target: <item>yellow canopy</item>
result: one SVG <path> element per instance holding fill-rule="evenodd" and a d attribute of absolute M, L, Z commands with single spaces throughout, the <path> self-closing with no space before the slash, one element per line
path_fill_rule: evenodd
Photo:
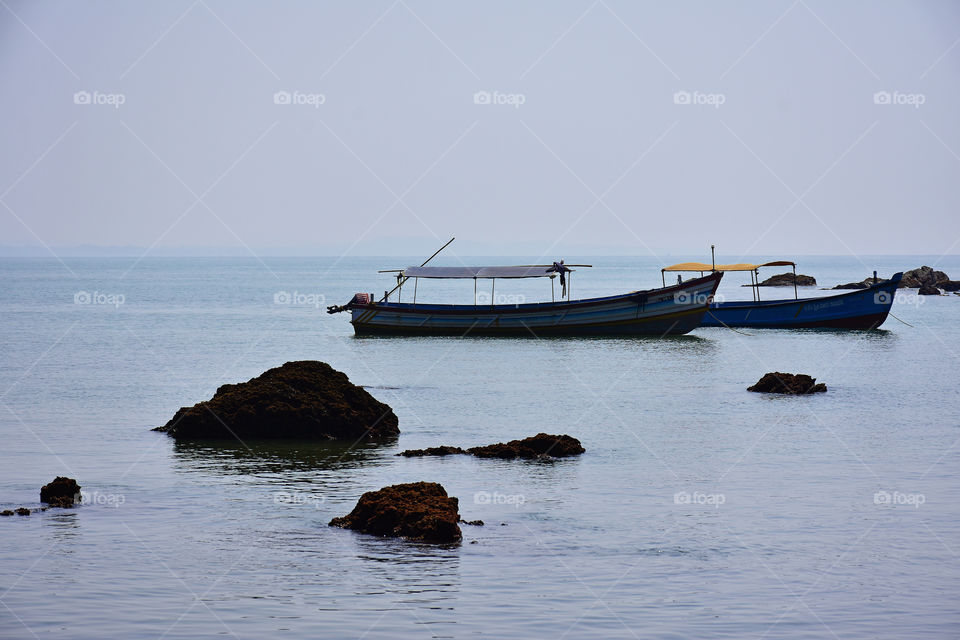
<path fill-rule="evenodd" d="M 749 263 L 725 264 L 712 265 L 707 263 L 691 262 L 681 263 L 664 268 L 662 271 L 667 272 L 699 272 L 718 271 L 722 272 L 731 271 L 754 271 L 761 267 L 780 266 L 795 266 L 795 263 L 791 261 L 773 261 L 768 263 L 754 264 Z"/>

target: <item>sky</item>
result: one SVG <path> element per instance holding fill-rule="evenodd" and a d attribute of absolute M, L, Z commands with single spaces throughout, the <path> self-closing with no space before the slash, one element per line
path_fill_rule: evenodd
<path fill-rule="evenodd" d="M 0 5 L 0 132 L 0 254 L 249 255 L 426 255 L 455 235 L 460 255 L 685 254 L 701 260 L 714 243 L 724 255 L 939 254 L 960 253 L 960 3 L 952 1 L 880 1 L 627 2 L 620 0 L 501 2 L 251 2 L 219 0 L 103 1 L 1 0 Z"/>

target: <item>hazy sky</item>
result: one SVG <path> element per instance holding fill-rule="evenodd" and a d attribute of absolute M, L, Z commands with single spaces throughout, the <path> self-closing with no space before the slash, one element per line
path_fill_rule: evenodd
<path fill-rule="evenodd" d="M 455 235 L 460 253 L 553 254 L 684 252 L 703 258 L 712 242 L 725 254 L 957 253 L 960 249 L 960 2 L 627 2 L 616 0 L 577 2 L 242 2 L 218 0 L 136 2 L 2 1 L 0 5 L 0 131 L 0 245 L 66 252 L 78 245 L 150 247 L 154 256 L 182 247 L 277 253 L 424 254 Z"/>

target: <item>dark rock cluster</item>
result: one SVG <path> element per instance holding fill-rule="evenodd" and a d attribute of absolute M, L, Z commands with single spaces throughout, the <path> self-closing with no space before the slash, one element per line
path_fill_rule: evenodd
<path fill-rule="evenodd" d="M 794 286 L 794 274 L 790 272 L 785 273 L 772 276 L 761 282 L 757 286 Z M 815 278 L 811 276 L 802 274 L 796 274 L 796 286 L 814 286 L 817 284 Z M 742 286 L 753 286 L 748 284 Z"/>
<path fill-rule="evenodd" d="M 56 507 L 73 507 L 75 502 L 79 502 L 81 499 L 80 486 L 75 479 L 58 476 L 51 482 L 41 488 L 40 493 L 40 501 L 47 503 L 51 506 Z"/>
<path fill-rule="evenodd" d="M 754 385 L 747 388 L 748 391 L 757 392 L 789 394 L 808 394 L 828 391 L 826 385 L 822 383 L 816 383 L 816 379 L 806 374 L 794 374 L 778 372 L 767 373 Z"/>
<path fill-rule="evenodd" d="M 414 541 L 441 543 L 455 543 L 463 539 L 459 525 L 458 498 L 448 496 L 444 488 L 439 483 L 417 482 L 388 486 L 376 491 L 364 493 L 353 510 L 348 515 L 331 520 L 329 525 L 380 536 L 405 538 Z"/>
<path fill-rule="evenodd" d="M 432 447 L 424 449 L 406 450 L 396 455 L 405 457 L 442 456 L 458 454 L 467 454 L 482 458 L 491 458 L 512 459 L 517 458 L 530 459 L 567 457 L 581 454 L 586 452 L 579 440 L 568 435 L 552 435 L 544 433 L 540 433 L 534 436 L 519 440 L 469 448 L 465 450 L 459 447 L 449 446 Z"/>
<path fill-rule="evenodd" d="M 167 424 L 154 430 L 185 440 L 248 438 L 253 439 L 319 439 L 380 440 L 393 437 L 399 433 L 397 417 L 389 406 L 378 401 L 364 389 L 351 383 L 346 375 L 325 363 L 316 361 L 299 361 L 286 363 L 244 383 L 221 385 L 211 399 L 179 410 Z"/>

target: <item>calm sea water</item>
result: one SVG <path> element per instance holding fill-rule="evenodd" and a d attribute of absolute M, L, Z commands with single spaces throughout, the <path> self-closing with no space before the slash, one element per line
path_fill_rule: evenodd
<path fill-rule="evenodd" d="M 324 305 L 346 302 L 356 290 L 380 292 L 392 283 L 375 270 L 419 263 L 417 259 L 145 259 L 0 260 L 0 508 L 38 507 L 38 488 L 58 474 L 76 477 L 87 497 L 82 507 L 0 519 L 0 637 L 102 638 L 517 638 L 940 638 L 960 636 L 960 422 L 956 402 L 960 384 L 960 297 L 923 298 L 899 291 L 893 317 L 876 332 L 748 331 L 705 329 L 672 339 L 354 338 L 345 315 L 327 316 Z M 296 358 L 325 360 L 395 409 L 403 432 L 397 443 L 349 449 L 341 445 L 228 443 L 184 446 L 149 430 L 166 422 L 178 407 L 209 398 L 221 383 L 245 380 Z M 374 538 L 325 526 L 332 517 L 348 512 L 363 491 L 416 480 L 438 481 L 460 499 L 461 515 L 487 524 L 464 528 L 464 545 L 449 549 Z M 549 462 L 397 458 L 400 449 L 443 444 L 471 446 L 531 435 L 540 431 L 574 434 L 588 450 L 578 459 Z M 827 286 L 931 263 L 960 279 L 960 257 L 803 258 L 800 270 Z M 574 274 L 574 296 L 612 293 L 660 285 L 659 261 L 641 258 L 577 258 L 597 266 Z M 811 397 L 770 397 L 745 391 L 764 371 L 808 372 L 826 383 L 830 392 Z M 472 282 L 420 289 L 417 300 L 449 295 L 471 300 Z M 496 290 L 499 295 L 550 296 L 543 282 Z M 750 296 L 730 273 L 720 291 L 729 298 Z"/>

